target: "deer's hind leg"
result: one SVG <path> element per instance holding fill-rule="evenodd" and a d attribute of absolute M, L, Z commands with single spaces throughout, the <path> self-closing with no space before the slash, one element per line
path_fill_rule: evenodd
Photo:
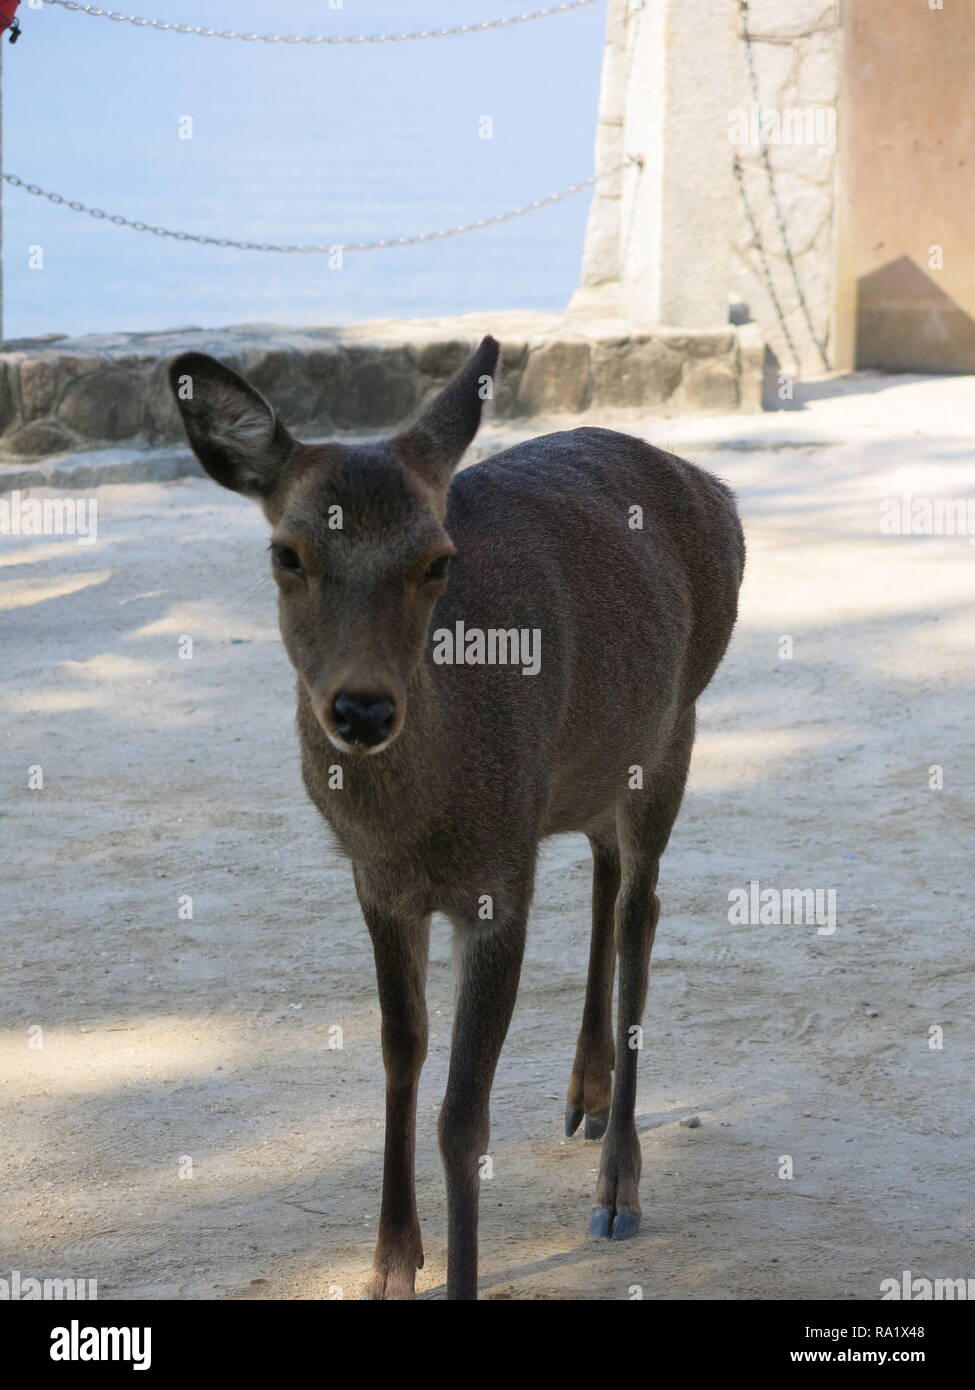
<path fill-rule="evenodd" d="M 665 753 L 645 772 L 646 787 L 627 792 L 616 811 L 621 867 L 621 885 L 616 907 L 615 928 L 619 973 L 615 1086 L 590 1222 L 590 1235 L 620 1240 L 635 1235 L 640 1224 L 639 1182 L 643 1160 L 635 1123 L 637 1063 L 642 1040 L 642 1022 L 648 984 L 650 957 L 661 906 L 656 894 L 660 858 L 666 846 L 682 800 L 694 737 L 694 707 L 683 716 Z"/>
<path fill-rule="evenodd" d="M 620 884 L 620 860 L 615 828 L 612 824 L 605 831 L 589 836 L 593 857 L 592 930 L 584 1010 L 567 1095 L 565 1115 L 565 1133 L 572 1136 L 585 1116 L 585 1139 L 601 1139 L 607 1127 L 612 1096 L 612 1077 L 615 1061 L 612 1021 L 612 1002 L 616 952 L 614 933 L 614 911 Z"/>

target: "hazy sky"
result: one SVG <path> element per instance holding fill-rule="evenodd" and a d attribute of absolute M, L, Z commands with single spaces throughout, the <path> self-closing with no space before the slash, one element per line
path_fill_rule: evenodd
<path fill-rule="evenodd" d="M 4 168 L 46 188 L 126 216 L 182 229 L 255 240 L 335 242 L 398 236 L 476 220 L 560 189 L 591 174 L 605 5 L 484 35 L 351 48 L 270 46 L 153 32 L 44 6 L 40 13 L 21 5 L 23 37 L 3 50 Z M 323 258 L 225 251 L 182 244 L 112 227 L 4 188 L 5 331 L 7 335 L 258 321 L 339 322 L 384 315 L 446 314 L 501 307 L 561 308 L 576 284 L 589 194 L 500 227 L 441 244 L 348 256 L 342 271 L 329 271 Z M 138 13 L 183 22 L 291 33 L 358 33 L 479 21 L 538 7 L 534 0 L 345 0 L 340 9 L 323 0 L 139 0 Z M 43 250 L 43 269 L 29 269 L 30 247 Z M 493 139 L 481 139 L 485 116 L 493 123 Z"/>

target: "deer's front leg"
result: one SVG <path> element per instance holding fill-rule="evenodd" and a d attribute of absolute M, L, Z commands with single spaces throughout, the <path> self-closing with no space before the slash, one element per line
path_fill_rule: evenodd
<path fill-rule="evenodd" d="M 445 1170 L 448 1201 L 447 1297 L 451 1300 L 473 1300 L 477 1297 L 478 1207 L 481 1157 L 487 1153 L 490 1127 L 489 1100 L 496 1064 L 507 1032 L 515 1000 L 525 940 L 525 916 L 494 922 L 480 920 L 461 929 L 458 993 L 447 1088 L 439 1124 L 439 1139 Z"/>
<path fill-rule="evenodd" d="M 418 1081 L 427 1049 L 428 1027 L 425 993 L 429 939 L 429 919 L 400 919 L 363 907 L 373 944 L 382 1017 L 382 1047 L 386 1079 L 386 1116 L 383 1187 L 377 1247 L 372 1271 L 365 1288 L 366 1298 L 388 1300 L 412 1299 L 415 1295 L 415 1273 L 424 1264 L 415 1194 L 415 1130 Z"/>

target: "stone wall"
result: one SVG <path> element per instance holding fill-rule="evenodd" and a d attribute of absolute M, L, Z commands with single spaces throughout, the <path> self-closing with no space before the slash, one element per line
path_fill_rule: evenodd
<path fill-rule="evenodd" d="M 837 113 L 841 56 L 841 14 L 837 0 L 749 0 L 745 16 L 751 40 L 759 97 L 757 117 L 766 120 L 773 177 L 799 279 L 817 337 L 829 350 L 835 276 L 835 193 L 838 139 Z M 823 364 L 805 320 L 787 259 L 760 149 L 748 140 L 733 146 L 742 164 L 745 191 L 753 208 L 775 288 L 804 375 L 822 373 Z M 786 373 L 794 372 L 794 360 L 767 288 L 758 247 L 737 191 L 732 240 L 731 289 L 733 297 L 744 304 Z M 754 136 L 756 123 L 744 41 L 739 41 L 737 58 L 735 119 L 747 121 L 746 130 Z"/>
<path fill-rule="evenodd" d="M 136 447 L 183 440 L 183 431 L 166 379 L 168 362 L 187 349 L 209 352 L 240 371 L 273 402 L 287 424 L 308 438 L 392 428 L 408 420 L 463 362 L 484 331 L 494 331 L 504 346 L 495 411 L 504 420 L 556 414 L 578 416 L 591 409 L 638 409 L 648 414 L 717 413 L 760 408 L 762 348 L 747 331 L 629 333 L 622 330 L 587 336 L 566 332 L 558 318 L 512 313 L 438 321 L 372 323 L 344 329 L 287 329 L 252 325 L 213 331 L 194 328 L 169 332 L 40 339 L 10 343 L 0 357 L 0 453 L 10 458 L 31 458 L 127 441 Z"/>
<path fill-rule="evenodd" d="M 829 345 L 835 283 L 837 122 L 842 33 L 839 0 L 646 0 L 610 0 L 595 153 L 600 179 L 589 216 L 580 287 L 569 306 L 572 316 L 592 320 L 609 313 L 646 327 L 658 324 L 717 327 L 728 320 L 743 322 L 743 306 L 787 373 L 795 372 L 795 361 L 768 290 L 757 241 L 762 244 L 803 376 L 825 370 L 814 339 Z M 768 134 L 773 180 L 813 329 L 807 326 L 788 262 L 761 150 L 762 129 Z M 760 235 L 754 237 L 734 174 L 736 155 Z M 744 31 L 750 33 L 758 100 L 750 82 Z"/>

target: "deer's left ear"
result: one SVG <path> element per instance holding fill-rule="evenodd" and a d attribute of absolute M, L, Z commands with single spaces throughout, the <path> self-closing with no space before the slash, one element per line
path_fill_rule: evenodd
<path fill-rule="evenodd" d="M 192 352 L 177 357 L 170 366 L 169 378 L 191 447 L 206 471 L 223 486 L 260 500 L 268 497 L 296 444 L 265 398 L 236 373 L 208 355 Z"/>
<path fill-rule="evenodd" d="M 493 337 L 486 336 L 468 362 L 431 403 L 414 424 L 391 442 L 406 464 L 433 486 L 445 489 L 463 454 L 473 439 L 480 425 L 484 401 L 493 399 L 493 385 L 501 347 Z"/>

